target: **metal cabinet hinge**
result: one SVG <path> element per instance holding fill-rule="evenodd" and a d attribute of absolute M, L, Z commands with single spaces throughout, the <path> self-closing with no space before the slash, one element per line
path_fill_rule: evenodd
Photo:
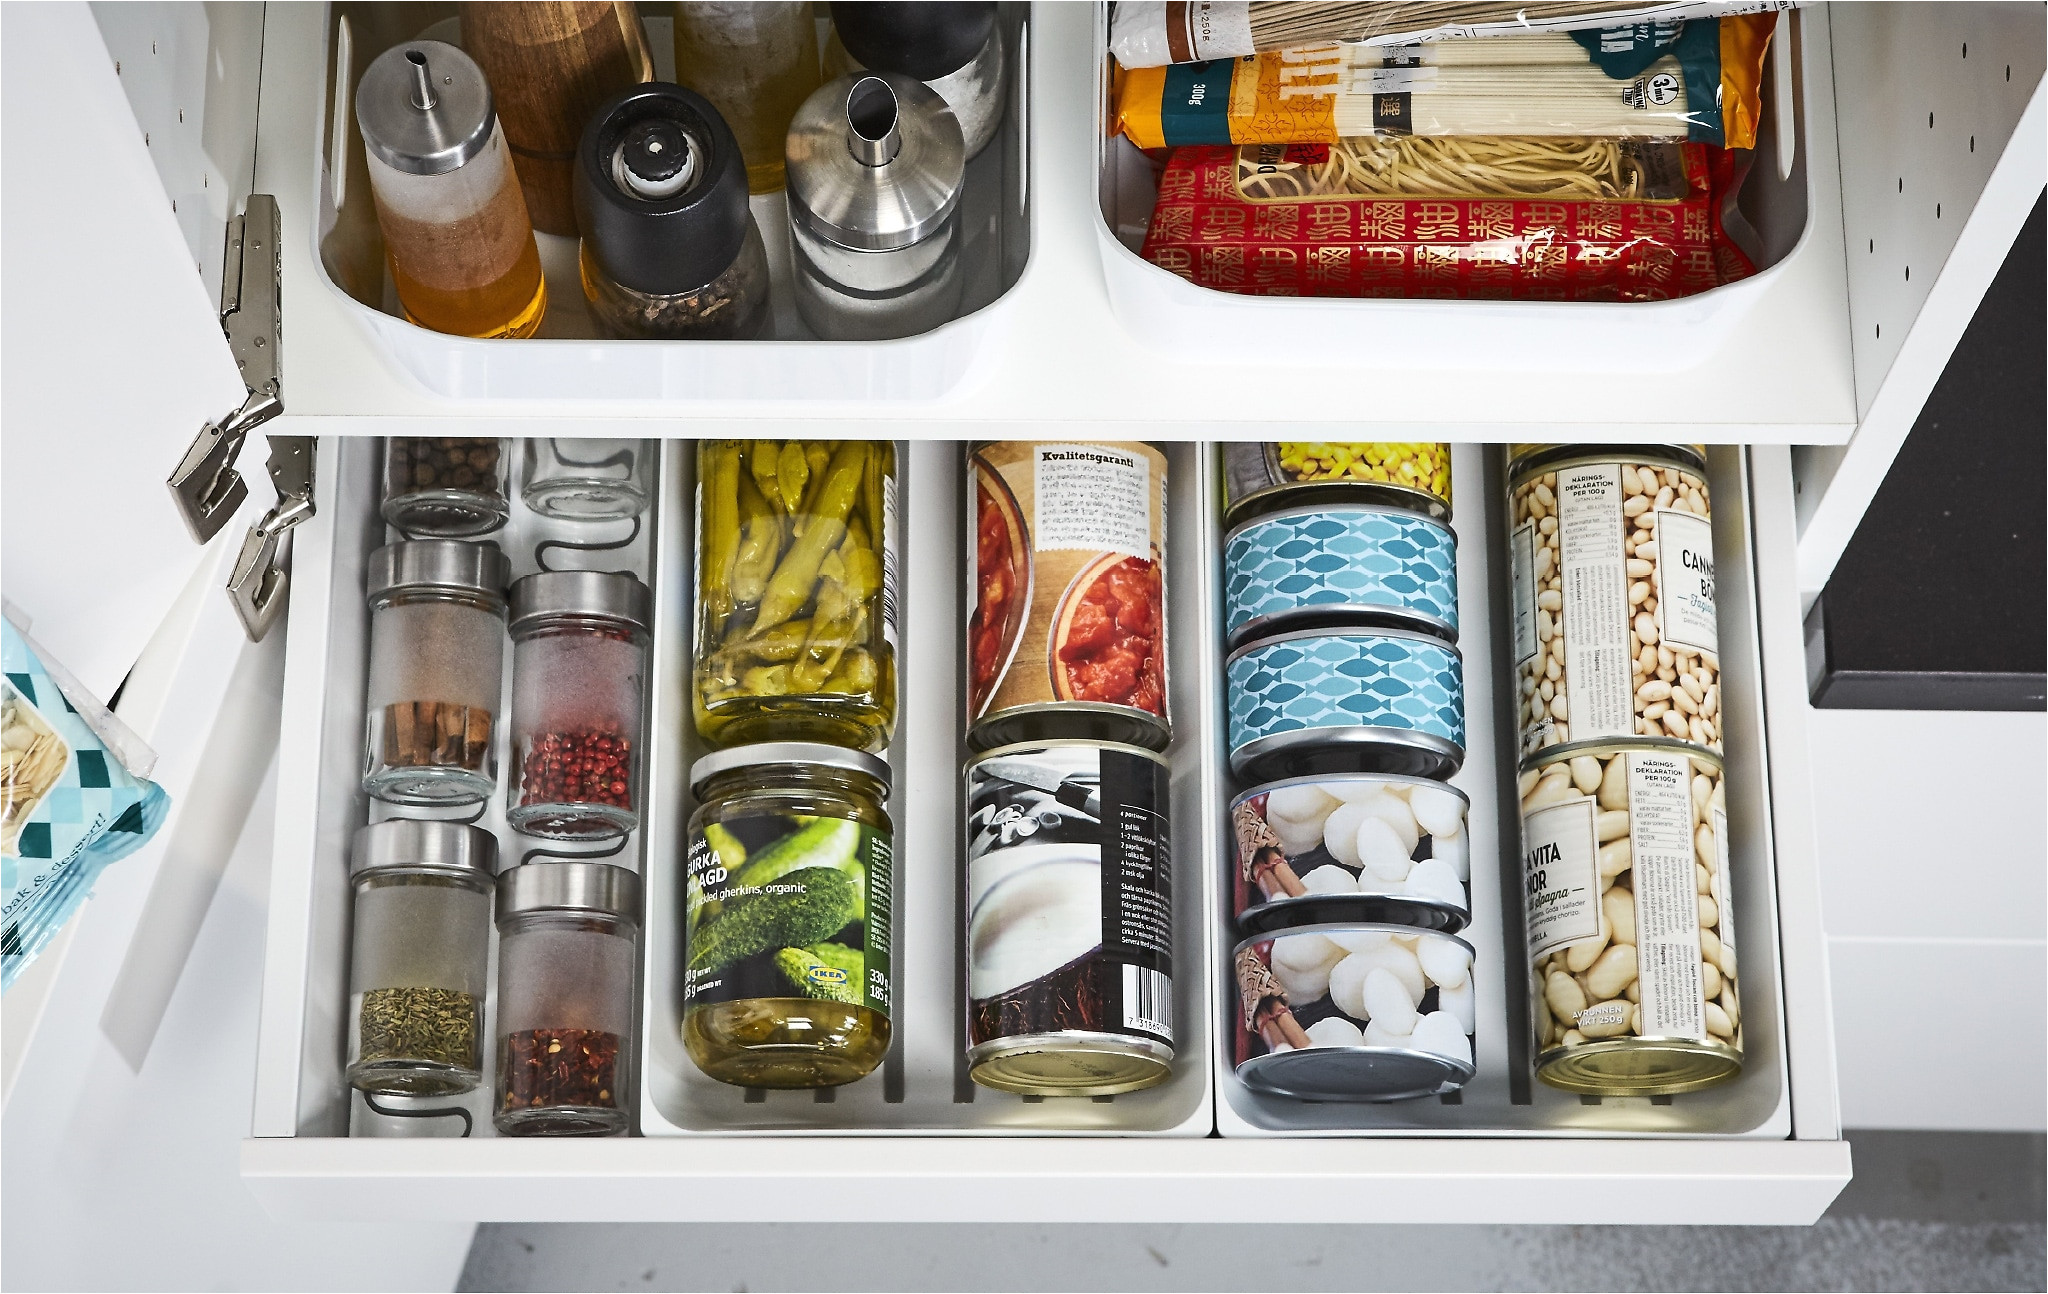
<path fill-rule="evenodd" d="M 243 215 L 228 220 L 221 292 L 220 323 L 246 385 L 246 399 L 236 411 L 202 429 L 169 479 L 168 486 L 195 540 L 210 541 L 247 498 L 247 484 L 234 465 L 249 433 L 283 412 L 281 382 L 280 213 L 273 195 L 252 194 Z M 246 535 L 227 588 L 251 640 L 261 640 L 282 610 L 288 578 L 279 560 L 284 534 L 313 514 L 314 438 L 271 435 L 267 467 L 279 500 Z"/>

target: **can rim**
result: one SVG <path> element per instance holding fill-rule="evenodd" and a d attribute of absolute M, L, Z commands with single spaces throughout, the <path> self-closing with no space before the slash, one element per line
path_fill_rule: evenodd
<path fill-rule="evenodd" d="M 1692 742 L 1669 737 L 1638 736 L 1631 738 L 1595 738 L 1545 747 L 1534 754 L 1522 757 L 1518 764 L 1518 772 L 1536 771 L 1561 761 L 1583 755 L 1602 756 L 1627 753 L 1640 750 L 1685 755 L 1712 765 L 1716 771 L 1725 774 L 1725 759 L 1722 754 Z"/>
<path fill-rule="evenodd" d="M 1232 770 L 1241 780 L 1259 779 L 1267 761 L 1277 759 L 1299 748 L 1359 749 L 1390 748 L 1432 756 L 1432 768 L 1442 770 L 1435 778 L 1430 772 L 1414 774 L 1435 781 L 1455 775 L 1466 759 L 1465 748 L 1449 739 L 1415 729 L 1348 724 L 1342 727 L 1292 729 L 1260 736 L 1231 749 L 1228 761 Z"/>
<path fill-rule="evenodd" d="M 1469 900 L 1461 907 L 1446 900 L 1414 895 L 1359 891 L 1355 893 L 1313 894 L 1270 900 L 1238 910 L 1235 917 L 1239 930 L 1251 930 L 1264 921 L 1286 922 L 1291 907 L 1310 908 L 1320 905 L 1337 906 L 1349 901 L 1360 909 L 1376 909 L 1383 914 L 1368 919 L 1368 924 L 1397 925 L 1404 929 L 1456 935 L 1471 925 Z M 1432 925 L 1409 919 L 1397 919 L 1399 909 L 1405 906 L 1448 917 L 1446 924 Z M 1288 924 L 1276 924 L 1255 937 L 1271 939 L 1304 927 Z M 1351 924 L 1326 920 L 1307 924 Z"/>
<path fill-rule="evenodd" d="M 1422 631 L 1390 628 L 1362 628 L 1315 628 L 1289 631 L 1249 640 L 1233 650 L 1226 659 L 1226 669 L 1250 652 L 1263 647 L 1304 638 L 1390 638 L 1420 642 L 1447 651 L 1463 663 L 1462 652 L 1456 644 Z"/>
<path fill-rule="evenodd" d="M 1468 815 L 1471 803 L 1469 795 L 1459 788 L 1444 780 L 1411 774 L 1364 772 L 1353 772 L 1322 775 L 1302 775 L 1262 782 L 1247 788 L 1232 799 L 1229 807 L 1233 811 L 1240 805 L 1259 795 L 1293 786 L 1354 779 L 1428 786 L 1448 791 L 1457 797 L 1466 807 Z"/>
<path fill-rule="evenodd" d="M 1067 1030 L 1003 1036 L 969 1047 L 967 1054 L 970 1079 L 992 1090 L 1032 1095 L 1080 1096 L 1122 1094 L 1158 1086 L 1171 1078 L 1175 1050 L 1173 1045 L 1145 1035 Z M 1033 1053 L 1070 1053 L 1116 1056 L 1144 1067 L 1144 1072 L 1129 1079 L 1061 1087 L 1051 1083 L 1019 1084 L 989 1082 L 984 1072 L 1010 1058 Z"/>
<path fill-rule="evenodd" d="M 1100 751 L 1106 750 L 1139 756 L 1166 767 L 1168 761 L 1160 752 L 1130 743 L 1082 738 L 1049 738 L 1047 739 L 1009 743 L 970 754 L 964 766 L 966 771 L 971 771 L 978 765 L 994 758 L 1013 758 L 1035 750 L 1088 748 Z"/>
<path fill-rule="evenodd" d="M 765 742 L 739 745 L 703 755 L 690 768 L 690 782 L 694 794 L 711 777 L 738 769 L 779 764 L 826 767 L 865 774 L 879 781 L 887 790 L 891 783 L 891 769 L 887 761 L 871 753 L 820 742 Z"/>
<path fill-rule="evenodd" d="M 1231 629 L 1228 624 L 1229 615 L 1226 611 L 1226 636 L 1230 641 L 1248 645 L 1251 641 L 1263 641 L 1279 636 L 1274 631 L 1289 633 L 1336 627 L 1370 631 L 1383 627 L 1400 629 L 1415 628 L 1445 644 L 1455 646 L 1459 632 L 1457 627 L 1427 613 L 1395 603 L 1369 604 L 1349 602 L 1303 604 L 1256 616 Z M 1285 629 L 1285 624 L 1292 621 L 1308 621 L 1300 631 Z"/>
<path fill-rule="evenodd" d="M 1444 1084 L 1449 1082 L 1452 1091 L 1462 1088 L 1477 1075 L 1476 1061 L 1460 1061 L 1440 1054 L 1419 1049 L 1361 1045 L 1356 1047 L 1313 1047 L 1251 1057 L 1235 1066 L 1233 1071 L 1242 1083 L 1256 1091 L 1289 1099 L 1367 1102 L 1422 1096 L 1444 1091 Z M 1411 1058 L 1435 1068 L 1445 1076 L 1436 1087 L 1425 1089 L 1408 1086 L 1399 1087 L 1392 1092 L 1362 1090 L 1353 1095 L 1332 1095 L 1328 1090 L 1310 1091 L 1285 1087 L 1259 1078 L 1258 1071 L 1263 1069 L 1300 1066 L 1300 1059 L 1320 1054 L 1329 1057 L 1355 1056 L 1362 1053 L 1378 1056 Z"/>
<path fill-rule="evenodd" d="M 1647 465 L 1676 466 L 1704 476 L 1707 466 L 1704 457 L 1696 455 L 1689 446 L 1671 444 L 1645 445 L 1627 444 L 1608 446 L 1575 444 L 1535 445 L 1530 452 L 1519 457 L 1510 457 L 1507 466 L 1510 490 L 1520 484 L 1525 477 L 1533 473 L 1591 462 L 1638 462 Z"/>
<path fill-rule="evenodd" d="M 1255 944 L 1298 934 L 1340 932 L 1377 931 L 1449 940 L 1464 948 L 1476 962 L 1477 954 L 1475 946 L 1457 934 L 1446 931 L 1408 926 L 1390 922 L 1322 922 L 1286 928 L 1282 931 L 1250 936 L 1238 940 L 1232 947 L 1232 957 Z"/>
<path fill-rule="evenodd" d="M 1534 1067 L 1537 1079 L 1556 1089 L 1584 1094 L 1617 1097 L 1632 1096 L 1677 1095 L 1701 1090 L 1738 1079 L 1746 1066 L 1745 1054 L 1728 1043 L 1667 1036 L 1594 1039 L 1567 1047 L 1554 1045 L 1538 1054 Z M 1668 1081 L 1631 1083 L 1618 1079 L 1596 1080 L 1567 1067 L 1563 1061 L 1640 1051 L 1661 1051 L 1719 1061 L 1725 1067 L 1707 1075 L 1678 1078 Z"/>
<path fill-rule="evenodd" d="M 1383 515 L 1420 522 L 1443 532 L 1455 551 L 1459 536 L 1448 521 L 1413 509 L 1361 499 L 1341 499 L 1320 503 L 1309 502 L 1283 506 L 1241 518 L 1231 524 L 1224 537 L 1225 547 L 1250 529 L 1264 523 L 1300 516 L 1333 513 Z M 1302 482 L 1289 487 L 1270 488 L 1299 488 L 1316 483 Z M 1432 498 L 1440 497 L 1425 491 L 1414 491 Z M 1242 497 L 1249 500 L 1258 496 L 1254 494 Z"/>

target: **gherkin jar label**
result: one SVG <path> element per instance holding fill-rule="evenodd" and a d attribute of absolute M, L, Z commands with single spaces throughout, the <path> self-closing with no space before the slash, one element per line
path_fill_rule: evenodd
<path fill-rule="evenodd" d="M 764 813 L 731 816 L 691 834 L 686 869 L 686 928 L 683 994 L 685 1009 L 735 1000 L 809 998 L 867 1007 L 887 1016 L 891 1008 L 892 839 L 889 833 L 845 819 Z"/>

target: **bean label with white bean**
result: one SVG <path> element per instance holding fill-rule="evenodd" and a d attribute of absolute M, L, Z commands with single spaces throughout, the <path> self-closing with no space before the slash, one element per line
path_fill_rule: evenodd
<path fill-rule="evenodd" d="M 1468 922 L 1470 865 L 1466 833 L 1467 802 L 1460 792 L 1437 781 L 1395 776 L 1356 774 L 1291 780 L 1253 788 L 1233 802 L 1231 818 L 1236 847 L 1231 874 L 1233 906 L 1243 933 L 1254 934 L 1320 921 L 1378 921 L 1455 931 Z"/>
<path fill-rule="evenodd" d="M 1570 742 L 1663 736 L 1718 751 L 1721 743 L 1720 684 L 1710 503 L 1706 480 L 1685 464 L 1628 460 L 1574 460 L 1521 476 L 1512 487 L 1513 524 L 1510 549 L 1523 754 Z"/>
<path fill-rule="evenodd" d="M 1539 1077 L 1570 1090 L 1628 1094 L 1689 1090 L 1737 1073 L 1742 1042 L 1729 894 L 1724 790 L 1717 762 L 1671 742 L 1620 749 L 1604 747 L 1561 752 L 1521 775 L 1526 908 Z M 1690 1071 L 1682 1058 L 1647 1078 L 1635 1063 L 1621 1058 L 1609 1070 L 1596 1058 L 1572 1057 L 1573 1050 L 1608 1042 L 1655 1044 L 1663 1052 L 1698 1050 Z"/>

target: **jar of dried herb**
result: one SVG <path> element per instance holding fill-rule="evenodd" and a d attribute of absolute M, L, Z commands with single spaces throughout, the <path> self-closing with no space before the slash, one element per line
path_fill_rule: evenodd
<path fill-rule="evenodd" d="M 472 538 L 496 531 L 504 525 L 509 515 L 507 482 L 509 461 L 503 442 L 498 439 L 394 437 L 386 441 L 384 494 L 380 513 L 387 523 L 407 535 L 422 538 Z"/>
<path fill-rule="evenodd" d="M 494 545 L 425 539 L 388 545 L 370 555 L 367 584 L 371 634 L 363 789 L 377 798 L 400 805 L 471 804 L 491 796 L 497 779 L 492 724 L 500 701 L 505 637 L 507 558 Z"/>
<path fill-rule="evenodd" d="M 355 836 L 351 867 L 354 896 L 354 926 L 349 978 L 347 1083 L 369 1094 L 429 1096 L 467 1092 L 482 1081 L 482 1041 L 496 841 L 488 831 L 457 822 L 393 820 L 364 827 Z"/>
<path fill-rule="evenodd" d="M 510 630 L 514 645 L 512 773 L 507 818 L 515 830 L 554 839 L 597 839 L 630 833 L 638 824 L 638 781 L 651 597 L 647 586 L 629 573 L 555 571 L 526 576 L 512 585 Z"/>
<path fill-rule="evenodd" d="M 637 932 L 642 888 L 635 872 L 606 863 L 550 861 L 525 864 L 507 871 L 497 890 L 496 918 L 499 935 L 497 1093 L 493 1123 L 504 1135 L 605 1135 L 624 1131 L 629 1125 Z"/>

